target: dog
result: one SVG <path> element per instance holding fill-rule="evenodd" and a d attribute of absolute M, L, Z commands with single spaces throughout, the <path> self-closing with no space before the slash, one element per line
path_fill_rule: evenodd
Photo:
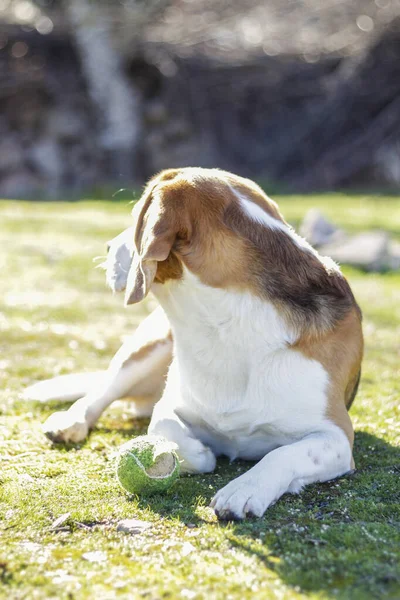
<path fill-rule="evenodd" d="M 211 503 L 219 519 L 239 519 L 261 515 L 286 492 L 298 493 L 306 484 L 334 479 L 355 468 L 352 453 L 354 433 L 348 411 L 358 389 L 363 351 L 361 313 L 347 281 L 334 261 L 321 256 L 285 222 L 276 204 L 252 181 L 217 169 L 185 168 L 166 170 L 151 179 L 133 210 L 133 226 L 111 242 L 106 266 L 108 283 L 114 291 L 125 291 L 125 306 L 142 301 L 151 291 L 161 305 L 143 321 L 135 333 L 117 352 L 107 372 L 80 376 L 65 376 L 31 386 L 27 396 L 44 400 L 51 397 L 78 399 L 66 412 L 53 413 L 44 425 L 45 434 L 54 441 L 82 442 L 105 409 L 117 398 L 134 396 L 139 414 L 152 414 L 148 434 L 160 435 L 175 443 L 183 473 L 212 473 L 219 455 L 259 462 L 217 492 Z"/>

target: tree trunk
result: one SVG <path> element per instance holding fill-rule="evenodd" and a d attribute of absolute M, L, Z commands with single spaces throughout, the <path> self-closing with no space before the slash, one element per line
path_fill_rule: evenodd
<path fill-rule="evenodd" d="M 81 61 L 82 68 L 91 98 L 95 107 L 99 125 L 98 140 L 106 158 L 111 178 L 123 184 L 132 180 L 135 170 L 135 162 L 141 131 L 141 108 L 140 95 L 129 82 L 123 71 L 120 57 L 113 46 L 111 34 L 111 16 L 104 7 L 87 0 L 67 0 L 66 8 Z"/>

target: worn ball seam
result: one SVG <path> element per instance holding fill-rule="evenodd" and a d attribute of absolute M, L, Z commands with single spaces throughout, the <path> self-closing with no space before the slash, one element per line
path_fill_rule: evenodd
<path fill-rule="evenodd" d="M 147 475 L 149 479 L 154 480 L 163 480 L 169 478 L 175 471 L 177 467 L 176 463 L 176 459 L 174 455 L 175 462 L 174 460 L 174 469 L 168 475 L 162 476 L 152 476 L 148 474 L 146 469 L 139 459 L 138 459 L 136 455 L 129 451 L 124 454 L 132 456 L 136 462 L 137 466 Z"/>

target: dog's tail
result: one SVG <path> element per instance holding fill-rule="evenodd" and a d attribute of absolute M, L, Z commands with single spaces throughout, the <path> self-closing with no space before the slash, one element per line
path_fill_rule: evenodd
<path fill-rule="evenodd" d="M 96 372 L 81 373 L 58 376 L 54 378 L 38 382 L 30 386 L 25 389 L 22 396 L 24 400 L 30 401 L 47 402 L 51 400 L 72 402 L 84 396 L 92 388 L 98 385 L 105 375 L 105 371 L 100 371 Z"/>

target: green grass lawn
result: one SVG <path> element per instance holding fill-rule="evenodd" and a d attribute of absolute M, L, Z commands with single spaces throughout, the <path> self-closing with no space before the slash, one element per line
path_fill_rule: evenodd
<path fill-rule="evenodd" d="M 334 482 L 310 486 L 299 496 L 285 496 L 260 519 L 239 523 L 218 523 L 207 505 L 217 489 L 250 467 L 248 463 L 219 461 L 215 474 L 183 477 L 169 493 L 149 499 L 125 496 L 114 476 L 114 449 L 131 437 L 145 432 L 147 423 L 131 418 L 122 403 L 108 410 L 85 444 L 53 447 L 41 433 L 40 425 L 59 405 L 24 404 L 18 397 L 25 386 L 36 380 L 62 373 L 105 367 L 123 339 L 151 309 L 151 302 L 124 310 L 121 296 L 113 296 L 105 287 L 103 271 L 93 269 L 92 257 L 104 254 L 105 242 L 130 224 L 130 208 L 125 202 L 31 203 L 5 201 L 0 203 L 0 348 L 0 598 L 108 599 L 117 598 L 261 599 L 340 598 L 352 600 L 400 598 L 400 430 L 399 426 L 400 368 L 400 274 L 366 274 L 353 270 L 346 270 L 364 313 L 366 350 L 361 387 L 351 413 L 356 430 L 355 453 L 357 472 Z M 384 227 L 400 240 L 400 199 L 360 196 L 328 195 L 277 198 L 287 219 L 295 225 L 310 206 L 317 206 L 347 230 Z M 145 532 L 134 535 L 117 532 L 116 525 L 123 518 L 139 518 L 152 524 Z M 67 515 L 59 528 L 52 526 L 58 517 Z"/>

